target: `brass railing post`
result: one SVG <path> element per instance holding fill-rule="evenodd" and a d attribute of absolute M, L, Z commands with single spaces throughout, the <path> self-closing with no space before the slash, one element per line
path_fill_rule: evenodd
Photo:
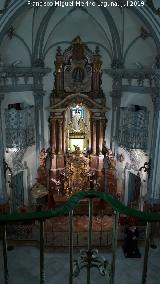
<path fill-rule="evenodd" d="M 111 271 L 111 284 L 114 284 L 115 282 L 115 269 L 116 255 L 117 245 L 118 229 L 118 224 L 119 214 L 116 210 L 114 213 L 115 214 L 114 217 L 113 231 L 112 234 L 112 256 Z"/>
<path fill-rule="evenodd" d="M 45 277 L 44 262 L 44 220 L 40 220 L 40 284 L 44 284 L 45 282 Z"/>
<path fill-rule="evenodd" d="M 4 276 L 5 284 L 9 284 L 9 274 L 8 269 L 7 254 L 7 244 L 6 229 L 6 225 L 3 225 L 2 228 L 2 237 L 3 253 L 4 269 Z"/>
<path fill-rule="evenodd" d="M 90 284 L 90 271 L 91 267 L 92 255 L 92 223 L 93 219 L 92 221 L 93 215 L 93 201 L 90 197 L 89 202 L 89 220 L 88 235 L 88 255 L 87 270 L 87 284 Z"/>
<path fill-rule="evenodd" d="M 142 282 L 140 283 L 145 284 L 146 284 L 147 280 L 147 276 L 148 260 L 149 251 L 150 239 L 150 224 L 148 221 L 146 226 L 145 241 L 145 247 L 144 256 L 143 267 L 142 278 Z"/>
<path fill-rule="evenodd" d="M 69 250 L 70 266 L 69 280 L 69 284 L 72 284 L 73 282 L 73 209 L 69 214 Z"/>

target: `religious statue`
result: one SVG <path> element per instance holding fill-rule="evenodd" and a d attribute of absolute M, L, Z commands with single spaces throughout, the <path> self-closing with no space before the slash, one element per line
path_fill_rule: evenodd
<path fill-rule="evenodd" d="M 42 149 L 39 156 L 39 164 L 40 164 L 37 171 L 37 181 L 41 184 L 47 187 L 48 173 L 46 167 L 46 163 L 48 155 L 48 154 L 45 150 L 45 148 L 42 148 Z"/>
<path fill-rule="evenodd" d="M 103 162 L 104 166 L 105 170 L 106 169 L 110 168 L 111 165 L 109 157 L 109 150 L 106 146 L 106 142 L 104 139 L 102 146 L 102 153 L 104 156 Z"/>
<path fill-rule="evenodd" d="M 76 111 L 74 116 L 73 117 L 72 121 L 73 119 L 73 129 L 76 131 L 80 131 L 80 124 L 81 116 L 79 111 Z"/>
<path fill-rule="evenodd" d="M 106 142 L 104 139 L 102 146 L 102 154 L 105 156 L 109 157 L 109 150 L 106 146 Z"/>
<path fill-rule="evenodd" d="M 77 145 L 73 145 L 75 149 L 76 150 L 72 153 L 75 154 L 77 156 L 78 154 L 78 157 L 81 153 L 80 147 Z"/>
<path fill-rule="evenodd" d="M 103 162 L 105 170 L 106 169 L 115 170 L 115 162 L 112 151 L 106 147 L 106 142 L 104 139 L 102 146 L 102 153 L 104 156 Z"/>
<path fill-rule="evenodd" d="M 65 170 L 63 173 L 63 177 L 61 174 L 61 180 L 63 184 L 63 193 L 68 197 L 72 194 L 76 192 L 88 190 L 90 186 L 90 181 L 88 176 L 89 166 L 89 159 L 83 156 L 79 146 L 77 145 L 73 145 L 75 149 L 70 156 L 66 157 L 66 165 Z"/>
<path fill-rule="evenodd" d="M 40 162 L 40 167 L 44 167 L 45 168 L 46 166 L 46 162 L 48 153 L 45 151 L 45 148 L 41 148 L 43 149 L 41 150 L 39 158 Z"/>

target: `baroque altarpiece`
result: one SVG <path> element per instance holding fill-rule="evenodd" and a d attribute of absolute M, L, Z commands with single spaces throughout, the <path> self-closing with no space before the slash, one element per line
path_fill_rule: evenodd
<path fill-rule="evenodd" d="M 71 44 L 64 52 L 58 46 L 55 62 L 55 80 L 54 89 L 50 98 L 50 143 L 52 155 L 51 156 L 50 181 L 50 186 L 54 191 L 57 185 L 57 181 L 63 183 L 63 190 L 69 195 L 78 191 L 88 189 L 90 180 L 94 181 L 100 191 L 104 186 L 102 146 L 105 138 L 106 120 L 105 114 L 107 110 L 106 104 L 106 100 L 101 87 L 102 65 L 101 58 L 98 47 L 94 51 L 90 50 L 86 44 L 84 44 L 79 36 L 73 40 Z"/>

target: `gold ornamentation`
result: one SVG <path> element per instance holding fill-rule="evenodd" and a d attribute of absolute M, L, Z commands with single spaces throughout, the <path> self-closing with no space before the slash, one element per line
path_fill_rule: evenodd
<path fill-rule="evenodd" d="M 88 177 L 89 167 L 89 159 L 83 156 L 82 153 L 77 145 L 74 145 L 75 149 L 75 151 L 66 158 L 66 166 L 65 171 L 60 175 L 64 176 L 62 177 L 64 186 L 64 194 L 69 197 L 70 195 L 80 191 L 85 191 L 89 189 L 90 185 L 89 176 Z"/>

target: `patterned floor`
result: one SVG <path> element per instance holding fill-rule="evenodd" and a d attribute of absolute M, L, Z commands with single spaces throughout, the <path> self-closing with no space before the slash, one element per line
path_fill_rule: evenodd
<path fill-rule="evenodd" d="M 8 252 L 8 259 L 10 275 L 10 284 L 39 284 L 39 251 L 37 248 L 29 247 L 17 247 L 13 250 Z M 46 284 L 68 284 L 69 259 L 67 253 L 46 253 L 45 256 Z M 126 259 L 123 254 L 121 247 L 117 248 L 116 275 L 116 279 L 115 284 L 141 284 L 142 259 Z M 160 284 L 160 241 L 157 241 L 157 249 L 150 249 L 150 254 L 148 272 L 148 277 L 147 284 Z M 98 271 L 95 269 L 93 269 L 91 275 L 91 284 L 102 284 L 107 283 L 104 278 L 100 276 Z M 86 284 L 86 275 L 85 271 L 82 271 L 80 276 L 74 280 L 74 284 Z M 0 283 L 4 284 L 2 270 L 3 266 L 2 255 L 2 248 L 0 245 Z M 103 253 L 103 256 L 107 257 L 107 259 L 111 259 L 111 253 Z M 143 249 L 141 246 L 140 250 L 143 257 Z"/>

